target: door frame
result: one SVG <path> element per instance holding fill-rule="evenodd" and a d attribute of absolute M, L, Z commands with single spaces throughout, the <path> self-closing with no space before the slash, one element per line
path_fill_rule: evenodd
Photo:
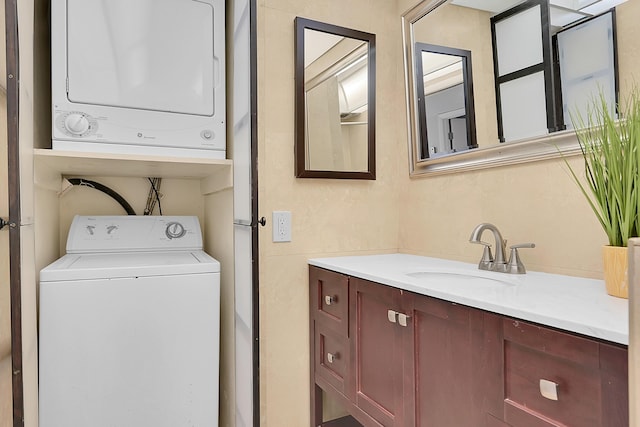
<path fill-rule="evenodd" d="M 22 363 L 22 338 L 21 271 L 21 239 L 20 235 L 21 215 L 20 188 L 19 135 L 19 62 L 17 0 L 5 0 L 6 66 L 7 120 L 8 186 L 9 204 L 9 273 L 11 317 L 12 387 L 13 409 L 13 427 L 20 427 L 24 425 L 23 380 Z"/>

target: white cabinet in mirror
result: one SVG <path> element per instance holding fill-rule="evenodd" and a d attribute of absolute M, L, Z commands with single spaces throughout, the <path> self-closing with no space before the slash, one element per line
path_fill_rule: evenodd
<path fill-rule="evenodd" d="M 571 10 L 558 0 L 507 0 L 499 2 L 487 2 L 483 0 L 424 0 L 403 14 L 404 55 L 410 170 L 411 176 L 442 174 L 547 159 L 581 152 L 571 124 L 571 117 L 577 113 L 584 115 L 588 104 L 602 93 L 612 105 L 625 98 L 636 78 L 635 70 L 640 69 L 640 57 L 632 53 L 638 49 L 639 32 L 632 17 L 640 15 L 640 3 L 625 0 L 578 2 Z M 425 54 L 421 46 L 436 46 L 449 51 L 468 52 L 465 61 L 469 70 L 463 99 L 439 104 L 451 106 L 451 111 L 437 111 L 438 117 L 465 119 L 466 141 L 460 143 L 452 130 L 448 143 L 435 140 L 433 135 L 440 135 L 438 122 L 429 119 L 427 96 L 427 72 L 437 65 L 429 62 L 435 57 Z M 464 123 L 452 123 L 451 130 Z"/>

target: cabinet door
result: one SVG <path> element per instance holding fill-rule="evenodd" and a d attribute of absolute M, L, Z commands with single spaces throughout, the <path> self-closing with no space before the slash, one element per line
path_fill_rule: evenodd
<path fill-rule="evenodd" d="M 406 425 L 403 420 L 402 365 L 402 334 L 404 328 L 397 323 L 395 315 L 389 316 L 390 312 L 396 313 L 401 311 L 400 300 L 403 294 L 400 290 L 354 278 L 350 278 L 350 301 L 349 320 L 351 343 L 352 373 L 354 377 L 352 382 L 351 399 L 359 408 L 386 427 Z"/>
<path fill-rule="evenodd" d="M 606 344 L 587 338 L 520 321 L 505 318 L 503 322 L 504 341 L 502 351 L 504 358 L 504 420 L 515 427 L 572 426 L 589 427 L 628 426 L 627 353 L 625 348 Z"/>
<path fill-rule="evenodd" d="M 492 393 L 485 387 L 491 387 L 491 382 L 498 379 L 489 373 L 499 374 L 498 361 L 487 360 L 484 350 L 486 346 L 484 342 L 491 339 L 491 331 L 496 331 L 500 324 L 488 317 L 485 322 L 484 312 L 445 301 L 414 294 L 411 315 L 413 330 L 405 334 L 405 381 L 413 381 L 414 396 L 412 401 L 406 403 L 408 425 L 423 427 L 456 426 L 480 426 L 485 424 L 485 413 L 491 409 L 484 407 L 484 397 Z M 407 399 L 413 398 L 408 394 Z"/>

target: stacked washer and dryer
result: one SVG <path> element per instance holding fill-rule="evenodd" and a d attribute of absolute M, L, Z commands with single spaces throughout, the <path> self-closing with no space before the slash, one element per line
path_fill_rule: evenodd
<path fill-rule="evenodd" d="M 40 385 L 39 389 L 40 423 L 41 427 L 143 427 L 218 426 L 219 332 L 219 286 L 220 264 L 203 251 L 201 230 L 197 217 L 153 216 L 75 216 L 67 240 L 67 254 L 42 270 L 40 276 Z"/>
<path fill-rule="evenodd" d="M 203 251 L 201 230 L 197 217 L 143 216 L 77 216 L 69 232 L 66 255 L 40 272 L 39 388 L 40 427 L 157 427 L 218 426 L 219 332 L 219 263 Z M 226 159 L 225 0 L 51 0 L 52 102 L 52 150 L 216 159 Z"/>

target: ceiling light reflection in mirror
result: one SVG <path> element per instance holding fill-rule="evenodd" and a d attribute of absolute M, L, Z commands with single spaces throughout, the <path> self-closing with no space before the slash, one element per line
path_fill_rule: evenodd
<path fill-rule="evenodd" d="M 628 0 L 549 0 L 550 12 L 550 21 L 552 26 L 557 27 L 564 27 L 582 19 L 597 15 L 627 1 Z M 512 8 L 522 3 L 525 0 L 451 0 L 451 4 L 485 11 L 497 14 Z"/>
<path fill-rule="evenodd" d="M 462 58 L 459 57 L 423 51 L 421 60 L 423 65 L 423 80 L 425 89 L 424 94 L 425 96 L 462 83 L 463 81 Z"/>

